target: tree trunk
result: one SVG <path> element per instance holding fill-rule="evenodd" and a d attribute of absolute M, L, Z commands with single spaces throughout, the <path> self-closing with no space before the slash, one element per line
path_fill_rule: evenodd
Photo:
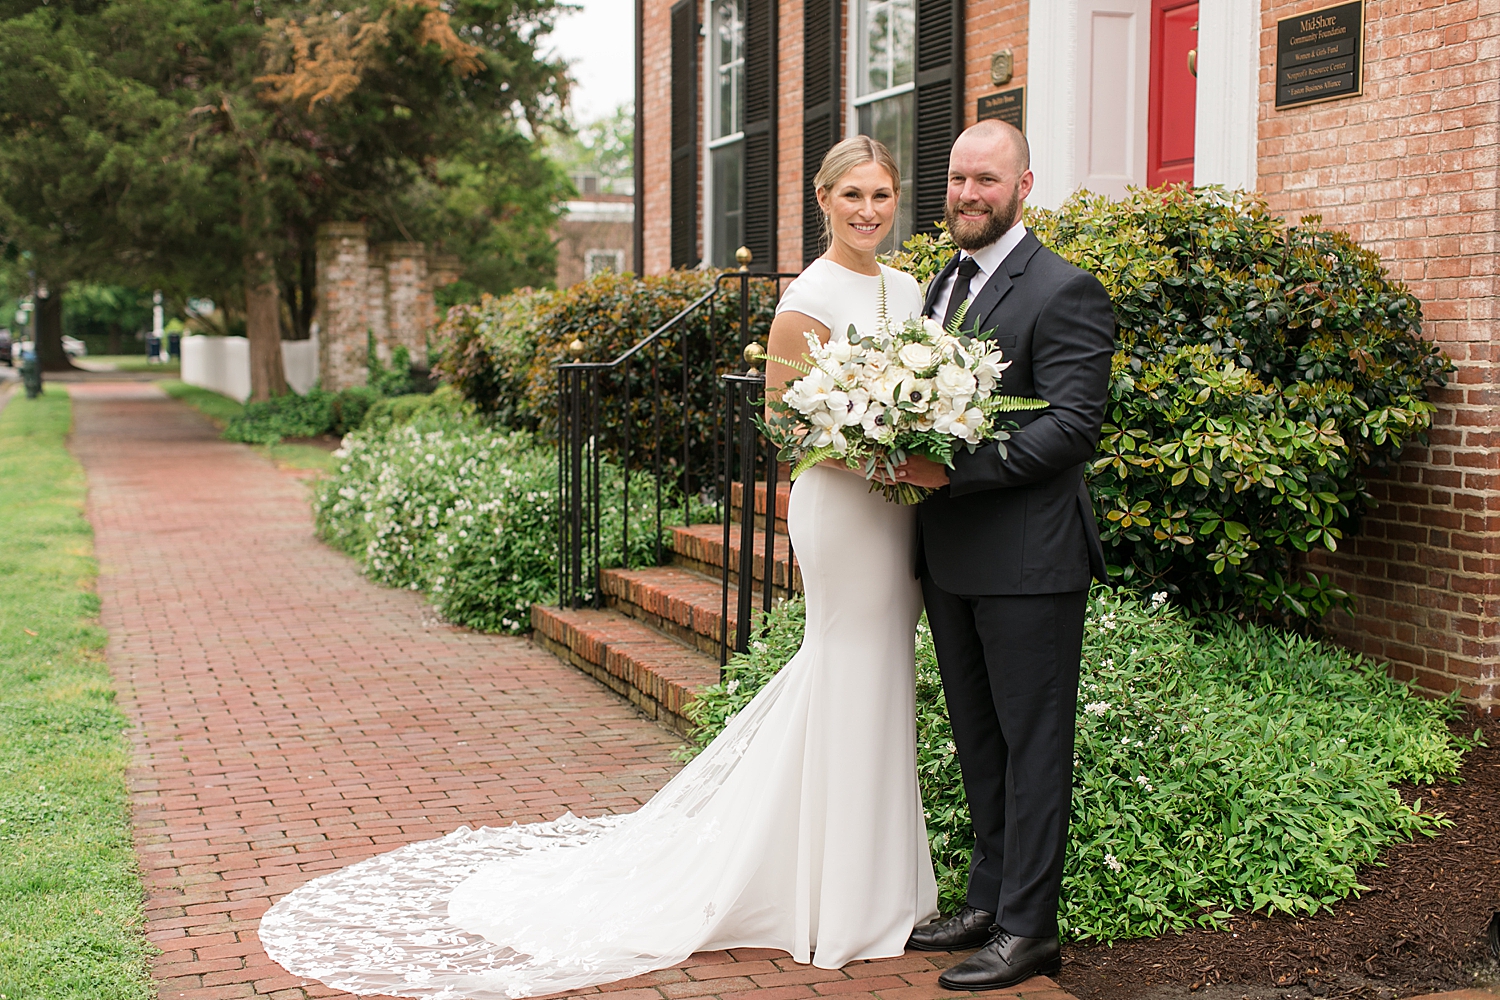
<path fill-rule="evenodd" d="M 265 252 L 258 252 L 245 257 L 245 285 L 247 332 L 250 356 L 251 401 L 261 401 L 284 394 L 288 391 L 282 360 L 279 292 L 275 273 Z"/>
<path fill-rule="evenodd" d="M 108 324 L 108 353 L 113 356 L 117 356 L 122 353 L 121 342 L 121 330 L 119 322 L 112 322 Z"/>
<path fill-rule="evenodd" d="M 39 294 L 36 300 L 36 348 L 38 361 L 43 372 L 56 372 L 77 370 L 62 347 L 63 332 L 62 299 L 61 294 L 55 291 L 50 294 Z"/>

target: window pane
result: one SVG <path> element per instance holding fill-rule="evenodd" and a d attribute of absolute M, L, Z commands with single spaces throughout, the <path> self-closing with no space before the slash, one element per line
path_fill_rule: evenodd
<path fill-rule="evenodd" d="M 742 174 L 743 140 L 712 150 L 712 163 L 713 216 L 712 220 L 713 244 L 709 261 L 716 266 L 729 266 L 733 264 L 735 251 L 743 244 L 742 213 Z"/>
<path fill-rule="evenodd" d="M 712 50 L 714 78 L 717 92 L 713 107 L 713 137 L 718 138 L 740 131 L 742 114 L 743 38 L 743 0 L 719 0 L 713 6 Z"/>
<path fill-rule="evenodd" d="M 858 122 L 859 132 L 883 143 L 889 148 L 902 175 L 900 200 L 896 220 L 891 235 L 881 244 L 880 253 L 891 252 L 909 237 L 913 231 L 914 165 L 912 150 L 914 93 L 908 92 L 862 106 L 858 110 Z"/>
<path fill-rule="evenodd" d="M 913 81 L 914 12 L 913 0 L 860 0 L 860 44 L 857 80 L 860 95 L 874 93 Z"/>

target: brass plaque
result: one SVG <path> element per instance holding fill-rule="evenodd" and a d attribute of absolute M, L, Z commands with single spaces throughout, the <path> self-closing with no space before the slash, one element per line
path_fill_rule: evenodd
<path fill-rule="evenodd" d="M 1024 133 L 1025 127 L 1024 86 L 979 97 L 977 103 L 977 120 L 998 119 L 1012 125 Z"/>
<path fill-rule="evenodd" d="M 1278 20 L 1277 27 L 1275 108 L 1280 109 L 1362 94 L 1364 0 L 1357 0 Z"/>

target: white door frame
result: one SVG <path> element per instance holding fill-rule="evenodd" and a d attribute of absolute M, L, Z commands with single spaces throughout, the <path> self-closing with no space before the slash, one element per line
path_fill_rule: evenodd
<path fill-rule="evenodd" d="M 1247 188 L 1255 187 L 1260 47 L 1260 0 L 1204 0 L 1200 3 L 1197 107 L 1195 125 L 1195 183 Z M 1086 120 L 1085 94 L 1080 94 L 1080 0 L 1032 0 L 1028 15 L 1027 128 L 1036 183 L 1029 202 L 1043 208 L 1055 208 L 1082 185 L 1087 165 L 1079 162 L 1080 128 Z M 1137 134 L 1143 163 L 1147 126 L 1144 114 L 1131 127 Z M 1149 51 L 1138 52 L 1138 79 L 1149 78 Z M 1149 23 L 1144 33 L 1149 47 Z"/>

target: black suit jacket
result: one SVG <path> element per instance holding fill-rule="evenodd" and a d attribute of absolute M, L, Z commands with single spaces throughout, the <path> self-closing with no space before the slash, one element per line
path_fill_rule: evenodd
<path fill-rule="evenodd" d="M 1001 393 L 1044 398 L 1051 405 L 1043 410 L 1005 416 L 1021 428 L 1011 432 L 1005 458 L 991 441 L 971 453 L 962 446 L 955 456 L 949 484 L 919 505 L 919 565 L 942 590 L 961 595 L 1006 595 L 1060 593 L 1087 589 L 1091 578 L 1106 581 L 1104 555 L 1083 472 L 1097 445 L 1107 400 L 1115 331 L 1112 304 L 1099 280 L 1048 250 L 1029 231 L 972 301 L 963 326 L 978 331 L 1000 348 L 1010 365 L 1002 374 Z M 936 296 L 956 267 L 957 255 L 930 285 L 923 312 L 931 314 Z"/>

